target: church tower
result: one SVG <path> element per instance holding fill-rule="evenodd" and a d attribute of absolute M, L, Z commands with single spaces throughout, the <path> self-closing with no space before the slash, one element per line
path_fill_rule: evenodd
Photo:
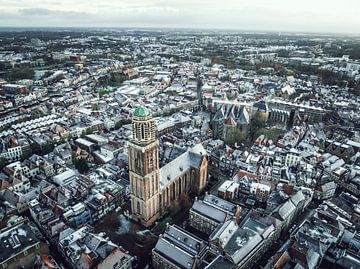
<path fill-rule="evenodd" d="M 150 113 L 149 110 L 141 106 L 136 108 L 133 117 L 133 139 L 130 141 L 128 149 L 129 165 L 129 172 L 131 192 L 131 201 L 132 215 L 133 219 L 140 221 L 143 225 L 148 226 L 152 225 L 159 216 L 160 212 L 159 203 L 160 182 L 159 173 L 159 142 L 156 138 L 156 129 L 155 122 Z"/>

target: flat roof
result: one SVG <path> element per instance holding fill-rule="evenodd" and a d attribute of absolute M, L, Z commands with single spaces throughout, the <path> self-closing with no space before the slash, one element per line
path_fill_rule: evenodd
<path fill-rule="evenodd" d="M 23 223 L 6 230 L 2 230 L 0 234 L 0 261 L 1 263 L 12 257 L 33 246 L 39 243 L 39 240 L 30 227 L 27 223 Z"/>
<path fill-rule="evenodd" d="M 81 144 L 88 147 L 95 145 L 94 143 L 82 138 L 79 138 L 75 140 L 76 143 Z"/>

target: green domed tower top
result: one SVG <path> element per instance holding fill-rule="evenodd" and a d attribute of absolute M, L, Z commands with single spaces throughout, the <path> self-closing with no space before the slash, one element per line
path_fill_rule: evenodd
<path fill-rule="evenodd" d="M 143 106 L 140 106 L 135 109 L 134 114 L 133 116 L 138 117 L 146 117 L 150 116 L 150 112 L 147 108 Z"/>
<path fill-rule="evenodd" d="M 156 128 L 155 121 L 152 116 L 150 112 L 147 108 L 143 106 L 138 106 L 135 110 L 133 114 L 132 122 L 133 126 L 133 142 L 137 144 L 147 144 L 151 143 L 156 140 Z"/>

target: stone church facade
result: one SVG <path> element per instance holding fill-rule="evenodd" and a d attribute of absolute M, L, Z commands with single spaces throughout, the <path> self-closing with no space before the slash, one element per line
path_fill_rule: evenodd
<path fill-rule="evenodd" d="M 156 137 L 156 127 L 155 122 L 150 113 L 145 107 L 137 107 L 133 116 L 133 138 L 129 143 L 128 151 L 131 200 L 132 217 L 146 226 L 150 226 L 165 213 L 166 209 L 175 201 L 180 197 L 181 193 L 186 192 L 200 193 L 207 184 L 208 168 L 208 157 L 206 151 L 201 144 L 198 144 L 164 166 L 160 168 L 159 161 L 159 142 Z"/>

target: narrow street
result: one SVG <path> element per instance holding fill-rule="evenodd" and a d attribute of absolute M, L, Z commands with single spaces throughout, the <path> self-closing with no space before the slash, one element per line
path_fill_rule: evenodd
<path fill-rule="evenodd" d="M 280 251 L 284 251 L 287 249 L 286 247 L 291 245 L 291 240 L 289 241 L 298 231 L 300 228 L 302 223 L 312 215 L 313 215 L 315 210 L 310 203 L 309 207 L 304 210 L 286 230 L 282 231 L 279 238 L 277 239 L 273 245 L 253 267 L 253 269 L 260 269 L 264 267 L 271 259 L 276 253 Z M 284 244 L 288 244 L 285 247 Z"/>

